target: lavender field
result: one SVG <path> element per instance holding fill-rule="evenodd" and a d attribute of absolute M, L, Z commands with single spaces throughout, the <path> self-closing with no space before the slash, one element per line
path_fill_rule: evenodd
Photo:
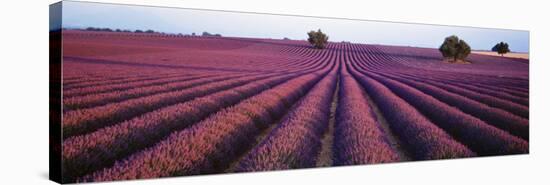
<path fill-rule="evenodd" d="M 314 49 L 307 41 L 295 40 L 171 35 L 155 33 L 135 33 L 65 30 L 63 34 L 62 165 L 63 180 L 67 182 L 89 182 L 224 173 L 260 171 L 442 159 L 529 153 L 529 59 L 470 54 L 467 59 L 471 64 L 450 64 L 444 62 L 438 49 L 398 46 L 360 44 L 345 42 L 328 42 L 325 49 Z"/>

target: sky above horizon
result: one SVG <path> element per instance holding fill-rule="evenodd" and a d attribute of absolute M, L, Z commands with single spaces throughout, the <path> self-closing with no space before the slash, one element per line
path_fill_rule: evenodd
<path fill-rule="evenodd" d="M 520 52 L 529 52 L 529 31 L 494 29 L 402 23 L 323 18 L 245 13 L 174 8 L 139 6 L 68 1 L 63 1 L 62 28 L 71 28 L 102 27 L 114 29 L 146 30 L 150 29 L 161 32 L 189 34 L 193 33 L 200 34 L 204 31 L 235 37 L 269 38 L 280 39 L 285 38 L 303 40 L 307 38 L 307 31 L 320 29 L 329 35 L 329 40 L 334 42 L 347 41 L 355 43 L 376 44 L 438 48 L 447 36 L 456 35 L 467 42 L 475 50 L 490 50 L 496 43 L 503 41 L 509 43 L 511 51 Z"/>

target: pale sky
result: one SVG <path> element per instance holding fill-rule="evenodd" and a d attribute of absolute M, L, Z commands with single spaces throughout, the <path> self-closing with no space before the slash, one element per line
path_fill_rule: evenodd
<path fill-rule="evenodd" d="M 456 35 L 468 43 L 474 50 L 490 50 L 496 43 L 503 41 L 509 43 L 511 51 L 524 52 L 529 52 L 529 31 L 494 29 L 448 26 L 397 23 L 389 22 L 322 18 L 245 13 L 157 7 L 107 4 L 69 1 L 63 1 L 63 7 L 62 24 L 64 28 L 105 27 L 115 29 L 145 30 L 150 29 L 161 32 L 190 34 L 194 32 L 199 35 L 204 31 L 221 34 L 225 36 L 281 39 L 285 37 L 292 39 L 307 39 L 307 31 L 320 29 L 329 35 L 329 41 L 348 41 L 356 43 L 394 45 L 438 48 L 444 38 L 450 35 Z"/>

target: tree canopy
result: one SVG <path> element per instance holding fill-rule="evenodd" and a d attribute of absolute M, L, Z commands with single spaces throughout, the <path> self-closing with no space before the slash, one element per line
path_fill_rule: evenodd
<path fill-rule="evenodd" d="M 457 36 L 453 35 L 452 36 L 446 37 L 444 41 L 440 47 L 439 46 L 439 50 L 446 59 L 453 59 L 454 62 L 457 62 L 457 60 L 463 60 L 470 54 L 471 50 L 470 46 L 463 40 L 459 39 Z"/>
<path fill-rule="evenodd" d="M 313 30 L 307 33 L 308 35 L 308 42 L 313 45 L 314 48 L 319 49 L 323 49 L 328 42 L 328 39 L 329 37 L 319 29 L 317 30 L 319 31 L 313 31 Z"/>
<path fill-rule="evenodd" d="M 502 56 L 503 55 L 509 52 L 510 52 L 509 46 L 508 44 L 504 42 L 499 42 L 501 43 L 497 43 L 492 49 L 492 51 L 496 52 Z"/>

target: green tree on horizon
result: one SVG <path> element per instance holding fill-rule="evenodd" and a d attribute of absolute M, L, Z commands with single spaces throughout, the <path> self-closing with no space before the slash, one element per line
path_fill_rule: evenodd
<path fill-rule="evenodd" d="M 440 47 L 439 46 L 439 50 L 442 54 L 444 58 L 449 59 L 453 59 L 453 62 L 457 62 L 457 60 L 463 60 L 470 54 L 471 50 L 470 46 L 463 40 L 459 39 L 457 36 L 453 35 L 452 36 L 446 37 L 444 41 Z"/>
<path fill-rule="evenodd" d="M 316 31 L 313 30 L 307 33 L 308 35 L 308 42 L 313 45 L 314 48 L 319 49 L 324 49 L 326 44 L 328 43 L 328 41 L 329 37 L 319 29 Z"/>
<path fill-rule="evenodd" d="M 510 52 L 509 46 L 508 43 L 502 42 L 498 43 L 492 48 L 492 51 L 496 52 L 502 56 L 507 53 Z"/>

